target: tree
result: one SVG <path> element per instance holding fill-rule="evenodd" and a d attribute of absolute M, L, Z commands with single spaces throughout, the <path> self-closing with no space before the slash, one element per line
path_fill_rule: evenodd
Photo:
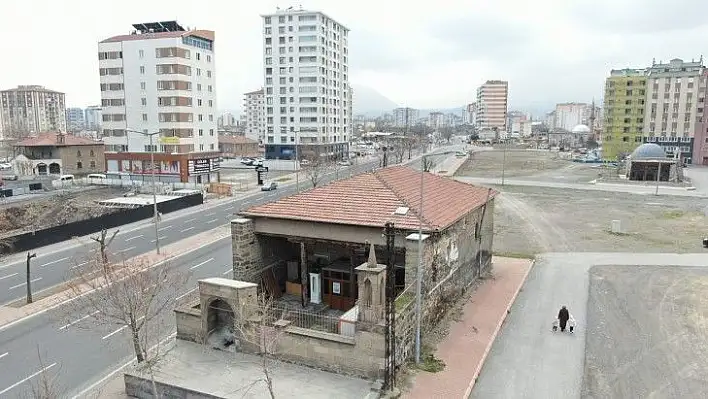
<path fill-rule="evenodd" d="M 405 138 L 401 137 L 391 139 L 391 145 L 389 148 L 392 152 L 395 157 L 395 163 L 402 163 L 406 152 L 405 142 Z"/>
<path fill-rule="evenodd" d="M 57 363 L 46 365 L 42 357 L 38 345 L 37 350 L 37 354 L 39 361 L 39 373 L 32 384 L 31 389 L 31 397 L 34 399 L 54 399 L 62 396 L 59 391 L 56 381 L 56 375 L 50 375 L 49 370 L 53 368 Z"/>
<path fill-rule="evenodd" d="M 168 264 L 151 265 L 145 260 L 135 260 L 104 264 L 103 259 L 98 257 L 81 268 L 75 268 L 76 276 L 69 284 L 71 290 L 76 296 L 72 304 L 72 309 L 83 315 L 89 314 L 88 319 L 99 325 L 116 327 L 120 330 L 127 329 L 130 333 L 130 338 L 137 362 L 142 363 L 147 359 L 150 340 L 157 331 L 164 311 L 174 308 L 176 295 L 186 281 L 185 275 L 169 268 Z"/>
<path fill-rule="evenodd" d="M 422 167 L 424 172 L 431 172 L 435 165 L 434 161 L 428 157 L 424 156 L 423 155 L 422 162 Z"/>
<path fill-rule="evenodd" d="M 305 174 L 312 184 L 313 187 L 317 187 L 321 180 L 323 176 L 326 172 L 329 166 L 329 162 L 323 159 L 316 153 L 309 153 L 305 155 L 306 164 L 302 168 Z"/>
<path fill-rule="evenodd" d="M 445 127 L 440 129 L 440 134 L 442 139 L 446 140 L 447 143 L 450 143 L 451 139 L 453 135 L 453 129 L 449 127 Z"/>
<path fill-rule="evenodd" d="M 599 147 L 599 145 L 593 136 L 589 137 L 585 143 L 586 148 L 589 149 L 595 149 Z"/>
<path fill-rule="evenodd" d="M 410 137 L 406 137 L 404 143 L 405 151 L 407 151 L 408 156 L 408 160 L 412 160 L 412 151 L 416 144 L 416 140 L 414 138 Z"/>
<path fill-rule="evenodd" d="M 99 251 L 102 262 L 105 265 L 107 265 L 109 260 L 108 261 L 107 247 L 112 243 L 119 231 L 120 230 L 115 230 L 110 238 L 107 239 L 107 231 L 104 227 L 101 231 L 100 236 L 92 237 L 90 238 L 99 244 Z"/>
<path fill-rule="evenodd" d="M 26 303 L 29 304 L 33 302 L 32 296 L 31 281 L 31 259 L 37 257 L 36 253 L 27 252 L 26 261 Z"/>

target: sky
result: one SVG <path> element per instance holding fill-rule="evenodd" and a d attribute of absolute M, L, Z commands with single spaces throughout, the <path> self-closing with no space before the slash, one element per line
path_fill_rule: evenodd
<path fill-rule="evenodd" d="M 89 0 L 8 0 L 0 8 L 0 30 L 5 38 L 0 44 L 0 88 L 4 89 L 23 84 L 37 84 L 66 93 L 67 106 L 83 107 L 100 102 L 97 50 L 97 42 L 110 36 L 129 33 L 132 23 L 177 19 L 183 26 L 214 30 L 218 105 L 221 110 L 240 110 L 243 92 L 258 89 L 263 84 L 262 25 L 260 15 L 291 6 L 322 11 L 350 29 L 350 79 L 353 84 L 369 86 L 399 105 L 420 108 L 450 108 L 473 102 L 477 87 L 487 79 L 509 80 L 510 108 L 535 112 L 553 109 L 554 103 L 600 101 L 606 77 L 611 69 L 648 66 L 655 57 L 657 62 L 678 58 L 688 60 L 708 54 L 708 0 L 441 0 L 420 3 L 400 0 L 304 0 L 295 2 L 283 0 L 208 0 L 118 0 L 110 4 Z"/>

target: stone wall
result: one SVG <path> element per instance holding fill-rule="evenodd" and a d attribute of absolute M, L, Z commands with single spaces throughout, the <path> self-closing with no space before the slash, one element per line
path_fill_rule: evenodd
<path fill-rule="evenodd" d="M 197 300 L 190 306 L 188 305 L 179 307 L 174 310 L 175 314 L 176 328 L 176 338 L 187 341 L 198 343 L 202 343 L 202 326 L 201 311 L 199 308 L 199 301 Z"/>
<path fill-rule="evenodd" d="M 129 371 L 124 374 L 125 394 L 130 397 L 141 399 L 153 399 L 154 397 L 152 381 L 138 374 L 134 374 Z M 208 394 L 173 385 L 168 383 L 162 383 L 156 379 L 155 384 L 159 397 L 163 398 L 178 399 L 222 399 L 221 397 Z"/>
<path fill-rule="evenodd" d="M 255 233 L 253 220 L 244 218 L 239 218 L 231 221 L 233 264 L 233 277 L 235 280 L 258 283 L 260 279 L 260 272 L 264 266 L 263 263 L 262 251 L 259 239 Z"/>

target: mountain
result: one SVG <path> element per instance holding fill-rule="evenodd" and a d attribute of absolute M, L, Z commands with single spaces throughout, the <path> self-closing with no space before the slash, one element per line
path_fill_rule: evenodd
<path fill-rule="evenodd" d="M 396 103 L 374 89 L 370 87 L 362 85 L 352 85 L 353 91 L 353 112 L 356 116 L 361 114 L 372 117 L 380 116 L 385 113 L 390 113 L 393 109 L 399 107 Z"/>

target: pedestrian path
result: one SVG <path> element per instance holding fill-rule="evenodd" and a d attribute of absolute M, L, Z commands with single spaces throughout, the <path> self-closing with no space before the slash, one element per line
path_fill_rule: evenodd
<path fill-rule="evenodd" d="M 445 369 L 437 373 L 419 372 L 415 375 L 412 388 L 403 394 L 404 399 L 430 399 L 467 398 L 482 367 L 484 361 L 495 339 L 508 312 L 524 282 L 532 266 L 532 260 L 494 257 L 492 277 L 484 280 L 471 295 L 469 301 L 464 305 L 462 317 L 450 326 L 449 333 L 437 347 L 435 356 L 445 362 Z"/>

